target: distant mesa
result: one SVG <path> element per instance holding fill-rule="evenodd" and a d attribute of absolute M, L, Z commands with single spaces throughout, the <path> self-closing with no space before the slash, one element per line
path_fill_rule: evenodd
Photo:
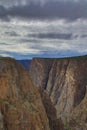
<path fill-rule="evenodd" d="M 31 62 L 31 60 L 25 60 L 27 59 L 23 60 L 17 60 L 19 64 L 20 63 L 23 67 L 24 65 L 25 69 L 29 71 L 29 66 Z"/>

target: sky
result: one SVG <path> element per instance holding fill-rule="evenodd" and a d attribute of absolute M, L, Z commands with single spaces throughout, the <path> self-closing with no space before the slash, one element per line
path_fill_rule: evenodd
<path fill-rule="evenodd" d="M 52 57 L 50 58 L 57 57 L 68 57 L 80 55 L 86 55 L 87 53 L 87 0 L 1 0 L 0 3 L 0 56 L 8 57 L 12 57 L 18 59 L 31 59 L 34 57 Z"/>

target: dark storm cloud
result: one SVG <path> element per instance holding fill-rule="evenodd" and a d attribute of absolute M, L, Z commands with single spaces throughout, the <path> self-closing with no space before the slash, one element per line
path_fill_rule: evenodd
<path fill-rule="evenodd" d="M 19 16 L 33 18 L 48 18 L 46 19 L 51 18 L 63 18 L 73 20 L 78 18 L 85 17 L 83 18 L 87 17 L 87 2 L 80 3 L 70 2 L 49 2 L 47 3 L 42 6 L 41 6 L 38 4 L 33 4 L 33 3 L 29 5 L 25 6 L 14 7 L 10 8 L 8 12 L 10 14 L 8 15 L 16 16 L 18 15 Z"/>
<path fill-rule="evenodd" d="M 4 6 L 0 5 L 0 19 L 2 19 L 4 21 L 9 21 L 8 15 L 8 11 Z"/>
<path fill-rule="evenodd" d="M 0 46 L 5 45 L 7 45 L 7 43 L 1 43 L 0 41 Z"/>
<path fill-rule="evenodd" d="M 11 36 L 16 36 L 14 37 L 21 36 L 19 34 L 14 31 L 10 31 L 12 32 L 5 32 L 5 34 Z"/>
<path fill-rule="evenodd" d="M 85 34 L 81 35 L 82 38 L 86 38 L 87 36 L 87 34 Z"/>
<path fill-rule="evenodd" d="M 36 4 L 32 2 L 30 4 L 22 5 L 14 6 L 7 8 L 6 8 L 2 6 L 0 6 L 0 16 L 1 20 L 3 18 L 8 18 L 8 16 L 17 17 L 17 16 L 27 18 L 45 19 L 47 19 L 52 18 L 50 19 L 58 18 L 62 18 L 70 20 L 74 20 L 80 18 L 87 18 L 87 1 L 84 0 L 84 1 L 75 2 L 71 1 L 49 1 L 47 2 L 42 6 L 41 7 L 40 3 Z"/>
<path fill-rule="evenodd" d="M 0 17 L 3 17 L 7 15 L 7 11 L 4 7 L 0 5 Z"/>
<path fill-rule="evenodd" d="M 19 42 L 24 43 L 38 43 L 38 40 L 34 39 L 20 39 Z M 29 37 L 29 36 L 28 35 L 28 37 Z"/>
<path fill-rule="evenodd" d="M 67 33 L 40 33 L 38 34 L 28 34 L 28 37 L 32 37 L 42 39 L 46 39 L 44 38 L 49 39 L 59 39 L 70 40 L 72 38 L 72 34 L 71 33 L 65 34 Z"/>
<path fill-rule="evenodd" d="M 76 39 L 80 36 L 77 34 L 72 38 Z"/>

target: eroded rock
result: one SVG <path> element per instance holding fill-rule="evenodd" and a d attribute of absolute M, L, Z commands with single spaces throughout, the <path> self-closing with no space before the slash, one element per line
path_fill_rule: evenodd
<path fill-rule="evenodd" d="M 33 81 L 34 81 L 34 84 L 38 87 L 42 87 L 48 94 L 57 111 L 57 118 L 62 118 L 62 120 L 66 119 L 66 117 L 68 121 L 69 119 L 71 114 L 75 107 L 77 107 L 84 98 L 85 97 L 87 80 L 87 56 L 82 56 L 84 57 L 67 58 L 59 59 L 48 59 L 42 58 L 44 59 L 39 58 L 35 58 L 31 61 L 30 70 L 31 71 L 29 71 Z"/>
<path fill-rule="evenodd" d="M 50 97 L 46 94 L 48 93 L 44 92 L 45 91 L 41 88 L 38 88 L 40 93 L 43 104 L 46 111 L 47 116 L 49 120 L 50 129 L 53 130 L 64 130 L 64 125 L 61 119 L 57 119 L 56 109 L 55 108 L 52 103 Z"/>
<path fill-rule="evenodd" d="M 36 88 L 34 87 L 31 79 L 28 73 L 29 72 L 26 72 L 24 68 L 19 65 L 14 59 L 6 58 L 0 58 L 0 110 L 2 114 L 0 114 L 0 120 L 1 126 L 0 124 L 1 129 L 0 130 L 50 130 L 49 127 L 49 122 L 44 108 L 41 100 L 40 95 Z M 4 125 L 3 127 L 3 122 L 4 120 Z M 3 116 L 3 119 L 2 118 Z M 6 129 L 3 129 L 4 128 Z"/>

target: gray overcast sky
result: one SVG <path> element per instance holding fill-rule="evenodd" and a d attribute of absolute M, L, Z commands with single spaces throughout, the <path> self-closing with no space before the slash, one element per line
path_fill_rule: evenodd
<path fill-rule="evenodd" d="M 56 57 L 67 56 L 80 55 L 87 54 L 87 42 L 86 44 L 87 38 L 87 0 L 36 0 L 4 0 L 0 1 L 0 55 L 3 56 L 9 56 L 13 57 L 17 59 L 22 59 L 31 58 L 36 56 L 43 57 Z"/>

